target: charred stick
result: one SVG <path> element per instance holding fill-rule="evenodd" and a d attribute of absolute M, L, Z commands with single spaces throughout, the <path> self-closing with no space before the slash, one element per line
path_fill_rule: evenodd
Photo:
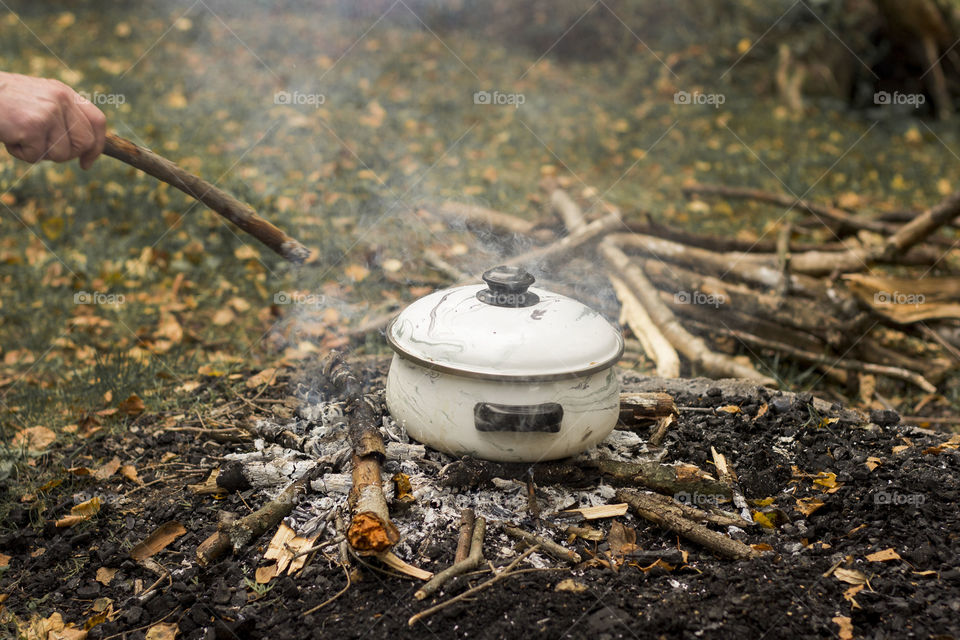
<path fill-rule="evenodd" d="M 582 561 L 582 557 L 577 553 L 566 548 L 550 539 L 508 525 L 504 525 L 503 529 L 506 534 L 531 546 L 539 546 L 544 551 L 556 559 L 573 564 L 578 564 Z"/>
<path fill-rule="evenodd" d="M 136 168 L 174 187 L 204 204 L 214 211 L 254 237 L 288 261 L 298 264 L 303 263 L 309 256 L 309 250 L 298 241 L 258 215 L 250 206 L 240 201 L 201 178 L 186 171 L 171 161 L 114 134 L 107 134 L 104 153 Z"/>
<path fill-rule="evenodd" d="M 470 548 L 468 556 L 464 559 L 457 561 L 451 566 L 435 575 L 414 594 L 416 599 L 422 600 L 436 592 L 445 584 L 455 577 L 475 569 L 483 562 L 483 542 L 485 531 L 485 521 L 484 517 L 478 517 L 475 521 L 470 539 Z"/>
<path fill-rule="evenodd" d="M 461 528 L 459 534 L 458 543 L 454 559 L 455 564 L 464 560 L 469 556 L 471 549 L 471 541 L 473 537 L 475 526 L 475 514 L 473 509 L 466 508 L 461 511 Z"/>
<path fill-rule="evenodd" d="M 283 518 L 290 514 L 302 496 L 309 491 L 310 483 L 321 475 L 325 466 L 318 463 L 303 474 L 300 478 L 289 485 L 275 498 L 256 511 L 230 523 L 223 526 L 200 544 L 196 552 L 198 561 L 202 565 L 207 565 L 228 552 L 235 552 L 277 525 Z"/>
<path fill-rule="evenodd" d="M 629 504 L 636 514 L 661 527 L 669 530 L 724 557 L 735 559 L 747 559 L 757 557 L 759 553 L 746 544 L 709 529 L 687 518 L 665 509 L 657 502 L 649 500 L 644 494 L 633 490 L 623 489 L 616 492 L 616 498 Z"/>

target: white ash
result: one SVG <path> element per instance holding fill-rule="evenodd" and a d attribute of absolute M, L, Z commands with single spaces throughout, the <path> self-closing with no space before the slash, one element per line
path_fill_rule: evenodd
<path fill-rule="evenodd" d="M 391 518 L 401 534 L 401 541 L 392 549 L 398 556 L 415 565 L 431 562 L 430 546 L 439 543 L 447 547 L 455 543 L 459 530 L 462 509 L 469 508 L 488 521 L 485 551 L 488 559 L 500 561 L 516 556 L 517 542 L 501 532 L 500 523 L 520 523 L 523 528 L 562 543 L 554 529 L 532 525 L 525 482 L 496 478 L 492 487 L 462 490 L 441 486 L 438 480 L 440 470 L 457 459 L 410 440 L 401 426 L 386 415 L 380 428 L 385 441 L 386 459 L 383 465 L 384 494 L 391 503 Z M 250 479 L 255 488 L 272 498 L 285 486 L 299 477 L 319 459 L 325 460 L 331 469 L 311 484 L 311 491 L 285 521 L 301 535 L 319 536 L 318 541 L 336 537 L 334 521 L 337 511 L 345 512 L 348 494 L 352 486 L 349 461 L 350 453 L 342 403 L 318 402 L 298 409 L 296 418 L 287 423 L 266 425 L 314 439 L 311 455 L 258 440 L 253 452 L 233 454 L 227 458 L 242 461 L 245 469 L 257 469 Z M 536 493 L 540 514 L 547 515 L 566 509 L 608 504 L 614 497 L 614 487 L 601 483 L 594 487 L 578 490 L 560 486 L 537 486 Z M 606 440 L 577 458 L 582 461 L 597 458 L 634 461 L 653 458 L 641 437 L 629 431 L 614 431 Z M 393 504 L 394 484 L 391 479 L 397 472 L 409 476 L 414 501 L 408 505 Z M 537 567 L 553 566 L 554 560 L 537 553 L 530 555 L 530 562 Z"/>

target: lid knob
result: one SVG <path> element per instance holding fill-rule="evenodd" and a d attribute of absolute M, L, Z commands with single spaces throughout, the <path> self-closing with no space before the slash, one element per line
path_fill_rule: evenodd
<path fill-rule="evenodd" d="M 489 288 L 477 292 L 476 296 L 480 301 L 493 306 L 516 308 L 533 306 L 539 302 L 539 296 L 527 290 L 535 281 L 535 277 L 521 267 L 501 265 L 483 272 L 482 278 Z"/>

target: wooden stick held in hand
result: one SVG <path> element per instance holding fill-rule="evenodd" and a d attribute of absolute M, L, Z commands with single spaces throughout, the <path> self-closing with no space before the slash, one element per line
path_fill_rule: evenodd
<path fill-rule="evenodd" d="M 114 134 L 107 134 L 104 153 L 138 169 L 174 187 L 205 205 L 260 241 L 285 259 L 296 264 L 302 264 L 309 256 L 309 249 L 260 216 L 248 205 L 240 201 L 201 178 L 188 172 L 169 160 Z"/>

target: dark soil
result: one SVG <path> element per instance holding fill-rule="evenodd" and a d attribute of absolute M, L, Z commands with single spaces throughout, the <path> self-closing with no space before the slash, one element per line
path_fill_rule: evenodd
<path fill-rule="evenodd" d="M 408 617 L 488 577 L 487 573 L 461 579 L 425 603 L 412 598 L 418 584 L 365 567 L 355 570 L 353 584 L 343 596 L 307 618 L 301 613 L 327 600 L 347 583 L 344 571 L 319 555 L 298 576 L 276 578 L 262 595 L 250 586 L 269 536 L 206 569 L 198 567 L 194 555 L 197 545 L 214 530 L 221 510 L 244 514 L 256 495 L 236 493 L 220 501 L 188 491 L 185 485 L 202 481 L 219 456 L 250 444 L 218 443 L 187 433 L 158 432 L 161 419 L 119 439 L 95 442 L 98 459 L 141 453 L 138 463 L 145 486 L 134 493 L 120 479 L 97 483 L 71 478 L 15 508 L 8 518 L 20 531 L 0 538 L 0 552 L 13 556 L 0 584 L 8 611 L 22 620 L 59 611 L 65 620 L 83 627 L 99 598 L 109 598 L 119 616 L 91 627 L 89 638 L 141 638 L 156 621 L 176 622 L 183 638 L 438 637 L 500 638 L 521 636 L 612 638 L 651 637 L 839 637 L 841 628 L 834 618 L 851 617 L 855 637 L 960 637 L 960 548 L 957 504 L 960 497 L 960 450 L 937 446 L 947 438 L 898 423 L 896 415 L 875 413 L 871 422 L 854 420 L 852 412 L 814 410 L 812 398 L 762 390 L 712 387 L 700 381 L 686 384 L 693 393 L 675 393 L 679 407 L 740 406 L 740 413 L 684 411 L 666 441 L 667 458 L 711 468 L 711 447 L 724 454 L 735 469 L 745 497 L 775 525 L 731 532 L 748 543 L 769 545 L 773 550 L 752 561 L 726 561 L 630 515 L 619 520 L 637 531 L 637 544 L 644 549 L 680 548 L 689 552 L 688 563 L 670 570 L 623 565 L 618 572 L 602 567 L 555 568 L 522 573 L 408 628 Z M 178 519 L 188 532 L 154 558 L 173 574 L 143 603 L 133 593 L 138 581 L 145 590 L 158 578 L 129 558 L 128 551 L 159 524 Z M 96 519 L 71 528 L 55 528 L 51 522 L 91 492 L 100 495 L 105 504 Z M 457 534 L 452 530 L 425 552 L 434 560 L 423 568 L 437 571 L 450 563 Z M 844 598 L 851 586 L 829 571 L 837 567 L 862 572 L 868 581 L 857 594 Z M 798 510 L 797 498 L 817 498 L 825 504 L 807 517 Z M 580 593 L 554 590 L 560 581 L 571 577 L 587 588 Z M 865 556 L 892 547 L 900 560 L 869 562 Z M 836 473 L 837 490 L 812 482 L 821 472 Z M 94 580 L 101 566 L 119 569 L 107 586 Z M 638 390 L 658 387 L 657 381 L 629 378 L 625 386 Z M 594 543 L 576 542 L 588 558 Z M 870 456 L 881 460 L 873 470 L 866 464 Z M 612 520 L 591 523 L 607 530 Z"/>

